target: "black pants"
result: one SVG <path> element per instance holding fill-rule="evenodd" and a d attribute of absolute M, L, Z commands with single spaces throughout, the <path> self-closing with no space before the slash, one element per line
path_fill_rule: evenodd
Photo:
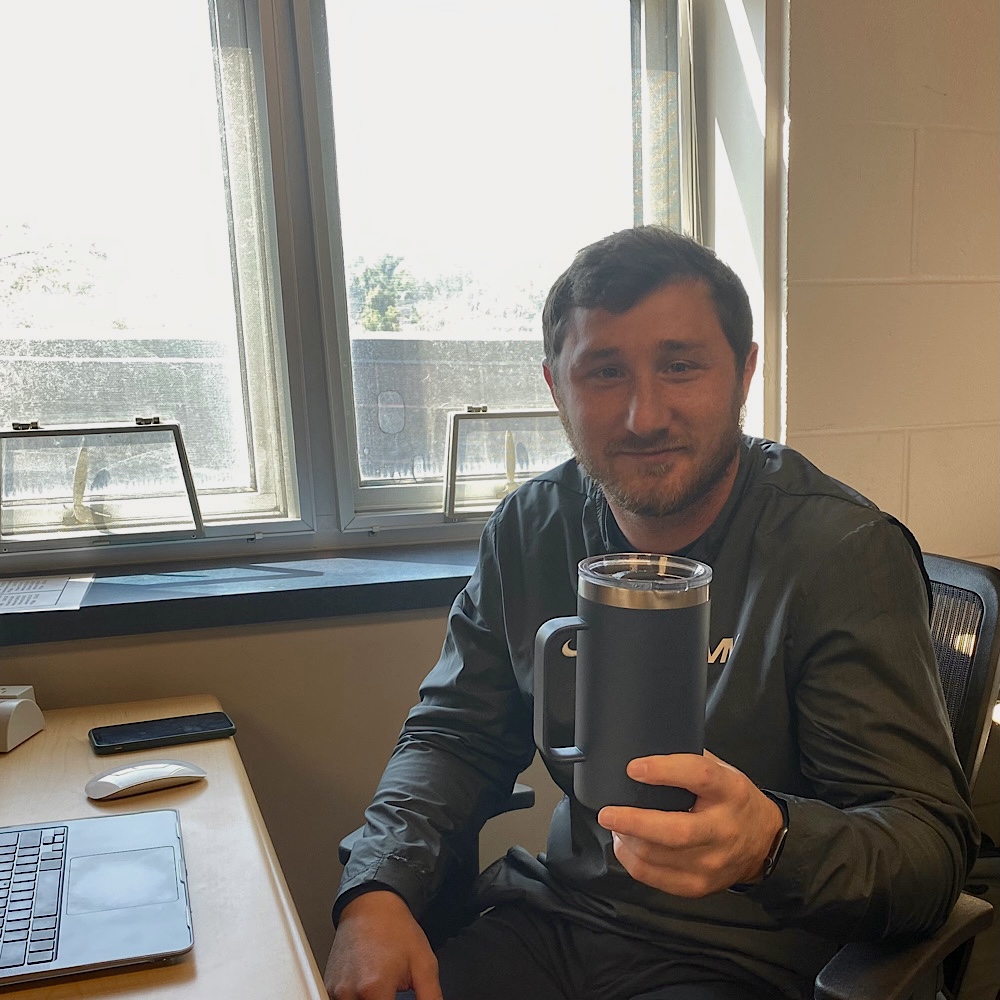
<path fill-rule="evenodd" d="M 779 996 L 765 984 L 735 978 L 740 974 L 734 967 L 733 978 L 691 962 L 654 943 L 592 929 L 515 903 L 502 905 L 486 913 L 437 951 L 444 1000 L 775 1000 Z"/>

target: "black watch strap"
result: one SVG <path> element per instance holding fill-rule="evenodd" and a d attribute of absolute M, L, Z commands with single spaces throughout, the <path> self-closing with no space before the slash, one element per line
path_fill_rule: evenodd
<path fill-rule="evenodd" d="M 765 790 L 761 790 L 780 808 L 782 816 L 782 827 L 776 836 L 765 860 L 762 872 L 762 881 L 767 879 L 773 872 L 781 857 L 789 829 L 789 819 L 787 803 L 784 799 Z"/>
<path fill-rule="evenodd" d="M 789 817 L 787 803 L 785 799 L 761 788 L 762 793 L 772 800 L 780 809 L 782 816 L 782 826 L 773 840 L 763 864 L 760 881 L 753 883 L 737 883 L 730 887 L 729 891 L 737 893 L 745 893 L 770 877 L 778 863 L 783 851 L 789 828 Z"/>

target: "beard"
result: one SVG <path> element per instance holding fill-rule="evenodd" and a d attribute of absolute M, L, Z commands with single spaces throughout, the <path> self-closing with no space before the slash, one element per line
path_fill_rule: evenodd
<path fill-rule="evenodd" d="M 584 470 L 601 488 L 607 498 L 623 510 L 639 517 L 658 518 L 676 515 L 698 504 L 726 477 L 738 452 L 742 439 L 743 410 L 741 394 L 737 388 L 730 411 L 730 419 L 708 440 L 699 445 L 690 464 L 675 470 L 676 462 L 669 461 L 636 469 L 631 475 L 620 474 L 615 467 L 615 458 L 620 455 L 669 447 L 692 448 L 692 442 L 673 437 L 667 432 L 644 438 L 630 434 L 621 440 L 609 443 L 599 452 L 591 450 L 565 416 L 563 410 L 559 411 L 563 426 L 578 462 Z"/>

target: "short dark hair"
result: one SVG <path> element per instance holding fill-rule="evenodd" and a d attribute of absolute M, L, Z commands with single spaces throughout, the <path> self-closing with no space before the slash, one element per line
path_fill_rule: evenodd
<path fill-rule="evenodd" d="M 624 313 L 654 291 L 673 283 L 702 282 L 708 287 L 722 329 L 734 353 L 737 371 L 742 372 L 752 341 L 752 316 L 746 291 L 738 276 L 710 250 L 692 239 L 662 226 L 646 225 L 616 232 L 580 250 L 569 267 L 555 282 L 549 292 L 542 313 L 543 340 L 546 364 L 553 365 L 562 348 L 573 308 L 600 308 L 615 314 Z"/>

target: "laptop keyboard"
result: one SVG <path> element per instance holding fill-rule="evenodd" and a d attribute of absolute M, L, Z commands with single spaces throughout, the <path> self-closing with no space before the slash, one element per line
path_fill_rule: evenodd
<path fill-rule="evenodd" d="M 65 860 L 66 826 L 54 826 L 28 830 L 0 832 L 0 970 L 52 961 L 55 956 L 59 927 L 60 889 Z"/>

